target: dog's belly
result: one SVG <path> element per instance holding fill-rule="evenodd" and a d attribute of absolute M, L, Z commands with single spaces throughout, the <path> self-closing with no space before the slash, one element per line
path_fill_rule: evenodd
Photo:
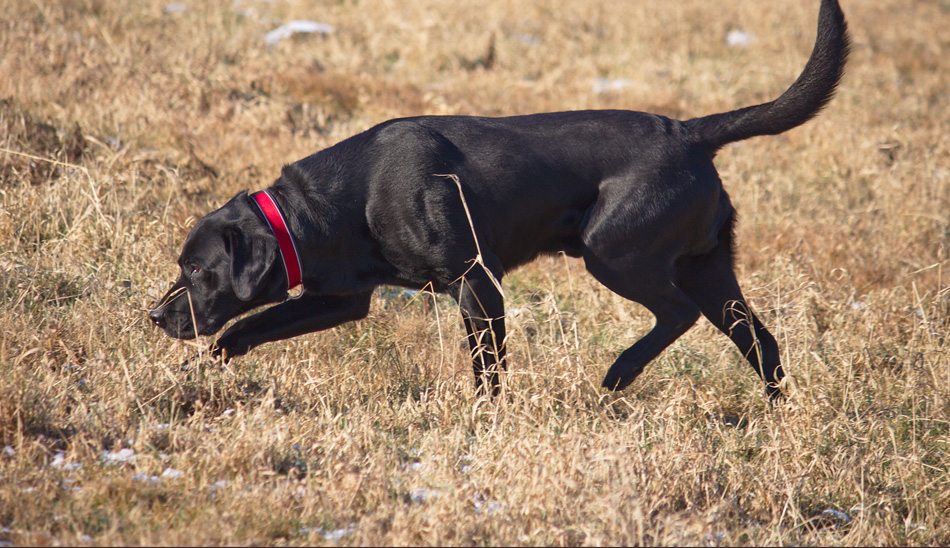
<path fill-rule="evenodd" d="M 539 245 L 539 254 L 563 252 L 567 255 L 573 257 L 581 257 L 582 243 L 580 237 L 580 229 L 586 214 L 586 210 L 572 208 L 564 211 L 550 226 L 549 236 Z"/>
<path fill-rule="evenodd" d="M 562 252 L 571 257 L 580 257 L 582 252 L 582 244 L 580 236 L 581 228 L 587 214 L 587 209 L 579 207 L 568 207 L 551 212 L 539 218 L 531 219 L 519 218 L 504 239 L 499 239 L 493 251 L 500 259 L 506 272 L 531 261 L 542 254 L 552 254 Z"/>

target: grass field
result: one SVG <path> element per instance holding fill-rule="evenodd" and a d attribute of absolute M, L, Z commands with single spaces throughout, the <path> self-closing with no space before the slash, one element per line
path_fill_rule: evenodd
<path fill-rule="evenodd" d="M 839 95 L 817 120 L 784 135 L 747 141 L 722 150 L 716 163 L 740 214 L 738 272 L 746 295 L 780 343 L 788 378 L 786 404 L 770 408 L 759 380 L 729 341 L 704 320 L 662 354 L 627 391 L 607 394 L 598 385 L 615 356 L 652 325 L 650 314 L 594 282 L 578 260 L 545 257 L 505 278 L 511 353 L 508 395 L 492 402 L 475 397 L 458 309 L 446 296 L 382 288 L 367 320 L 257 349 L 225 366 L 209 361 L 210 338 L 175 342 L 150 325 L 145 314 L 178 274 L 174 260 L 191 225 L 240 190 L 265 188 L 291 162 L 389 118 L 425 113 L 497 115 L 589 108 L 628 108 L 687 118 L 773 99 L 799 75 L 813 43 L 819 1 L 679 0 L 674 2 L 537 0 L 468 2 L 365 0 L 58 0 L 0 0 L 0 505 L 0 546 L 81 544 L 692 545 L 950 545 L 950 160 L 950 4 L 945 0 L 843 0 L 855 45 Z M 268 45 L 266 33 L 299 18 L 332 25 L 332 32 L 295 35 Z M 726 43 L 732 30 L 748 34 L 745 46 Z"/>

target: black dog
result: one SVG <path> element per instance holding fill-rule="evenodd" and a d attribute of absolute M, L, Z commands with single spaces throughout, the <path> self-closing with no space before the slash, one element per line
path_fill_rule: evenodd
<path fill-rule="evenodd" d="M 837 0 L 822 0 L 815 48 L 802 74 L 782 96 L 773 102 L 682 122 L 651 114 L 626 111 L 578 111 L 501 118 L 425 116 L 388 121 L 284 168 L 272 188 L 253 195 L 243 192 L 198 222 L 187 238 L 179 259 L 182 275 L 149 317 L 170 336 L 184 338 L 213 334 L 234 317 L 259 306 L 285 301 L 235 323 L 216 341 L 213 354 L 229 359 L 264 343 L 325 329 L 366 316 L 374 287 L 385 284 L 448 292 L 458 301 L 472 351 L 477 388 L 484 390 L 485 373 L 493 395 L 498 389 L 498 371 L 505 369 L 505 323 L 500 281 L 505 273 L 547 252 L 583 258 L 590 273 L 613 292 L 647 307 L 656 317 L 653 329 L 617 358 L 602 384 L 617 391 L 629 385 L 650 361 L 694 324 L 701 313 L 731 339 L 765 381 L 770 396 L 778 395 L 782 373 L 776 341 L 747 306 L 733 271 L 734 210 L 712 163 L 717 150 L 730 142 L 787 131 L 813 118 L 831 98 L 842 74 L 848 51 L 846 24 Z M 303 295 L 287 301 L 288 290 L 302 281 Z"/>

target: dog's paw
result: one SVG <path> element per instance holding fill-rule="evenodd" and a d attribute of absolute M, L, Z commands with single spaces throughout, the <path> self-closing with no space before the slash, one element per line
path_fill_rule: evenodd
<path fill-rule="evenodd" d="M 601 386 L 606 389 L 614 391 L 620 391 L 624 389 L 630 383 L 624 381 L 616 375 L 607 374 L 603 380 Z"/>
<path fill-rule="evenodd" d="M 770 405 L 779 404 L 785 403 L 786 399 L 786 395 L 777 384 L 773 383 L 767 383 L 766 386 L 766 392 L 769 399 Z"/>
<path fill-rule="evenodd" d="M 211 359 L 216 360 L 221 359 L 225 364 L 229 363 L 232 358 L 246 354 L 250 347 L 226 340 L 225 337 L 221 337 L 210 346 Z"/>
<path fill-rule="evenodd" d="M 617 391 L 623 390 L 633 382 L 643 371 L 643 367 L 633 367 L 628 363 L 618 360 L 610 368 L 602 382 L 602 387 L 610 390 Z"/>
<path fill-rule="evenodd" d="M 222 346 L 216 340 L 209 348 L 210 353 L 212 361 L 222 360 L 225 364 L 229 363 L 231 356 L 226 347 Z"/>
<path fill-rule="evenodd" d="M 220 360 L 226 363 L 230 362 L 232 358 L 246 354 L 248 349 L 239 346 L 227 344 L 218 339 L 210 348 L 212 360 Z"/>

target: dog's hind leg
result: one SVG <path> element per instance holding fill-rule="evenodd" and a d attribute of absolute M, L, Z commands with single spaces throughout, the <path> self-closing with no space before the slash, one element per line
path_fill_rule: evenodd
<path fill-rule="evenodd" d="M 700 308 L 702 312 L 716 327 L 730 338 L 764 381 L 769 397 L 774 400 L 782 395 L 778 385 L 784 375 L 780 362 L 780 353 L 775 339 L 754 314 L 744 298 L 736 278 L 733 267 L 732 233 L 734 220 L 730 218 L 720 231 L 718 244 L 710 253 L 697 256 L 684 257 L 677 261 L 676 283 Z"/>
<path fill-rule="evenodd" d="M 671 277 L 665 275 L 673 269 L 668 260 L 658 261 L 647 258 L 637 258 L 629 257 L 623 261 L 625 267 L 621 269 L 613 268 L 599 259 L 588 247 L 583 254 L 587 269 L 595 278 L 617 294 L 643 305 L 655 316 L 655 324 L 651 331 L 622 353 L 608 371 L 602 383 L 603 387 L 619 391 L 628 386 L 643 370 L 646 365 L 694 324 L 700 315 L 700 310 L 692 300 L 671 282 Z M 668 268 L 663 268 L 663 263 L 667 264 Z"/>
<path fill-rule="evenodd" d="M 489 393 L 493 396 L 499 395 L 500 387 L 499 372 L 506 370 L 505 353 L 505 339 L 506 335 L 503 296 L 494 283 L 501 278 L 497 275 L 494 280 L 480 264 L 476 264 L 467 274 L 450 286 L 450 292 L 458 302 L 468 336 L 468 341 L 472 357 L 476 391 L 479 395 Z"/>

